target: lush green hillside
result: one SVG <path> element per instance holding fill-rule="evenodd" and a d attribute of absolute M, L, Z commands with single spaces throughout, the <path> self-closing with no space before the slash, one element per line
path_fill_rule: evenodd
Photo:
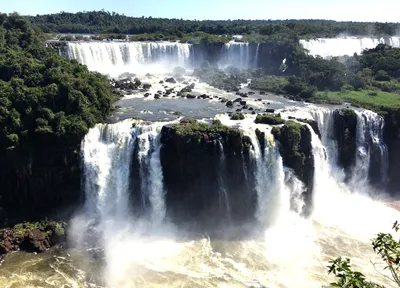
<path fill-rule="evenodd" d="M 26 209 L 34 211 L 36 216 L 42 212 L 34 209 L 50 209 L 76 200 L 79 189 L 79 144 L 90 127 L 105 119 L 111 110 L 114 98 L 109 81 L 105 76 L 89 72 L 86 67 L 74 61 L 70 62 L 59 55 L 54 49 L 46 48 L 39 30 L 32 26 L 27 19 L 17 15 L 0 14 L 0 162 L 2 167 L 0 171 L 0 179 L 2 186 L 0 193 L 0 206 L 23 215 Z"/>
<path fill-rule="evenodd" d="M 193 20 L 135 17 L 130 17 L 112 12 L 98 11 L 69 13 L 63 12 L 56 14 L 31 16 L 29 18 L 33 24 L 37 25 L 47 33 L 53 32 L 62 33 L 91 33 L 95 34 L 102 33 L 142 34 L 147 33 L 162 33 L 168 35 L 176 35 L 180 37 L 184 34 L 188 33 L 201 32 L 218 35 L 249 34 L 271 35 L 276 34 L 276 30 L 286 29 L 290 30 L 301 37 L 333 37 L 343 33 L 350 35 L 394 35 L 400 28 L 400 24 L 390 23 L 369 23 L 347 22 L 340 22 L 324 20 L 252 20 L 200 21 Z"/>

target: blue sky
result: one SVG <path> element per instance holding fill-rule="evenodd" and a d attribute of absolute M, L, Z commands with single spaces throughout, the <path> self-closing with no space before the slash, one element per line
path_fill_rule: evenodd
<path fill-rule="evenodd" d="M 62 11 L 70 12 L 100 10 L 113 11 L 130 16 L 145 16 L 202 20 L 209 19 L 324 19 L 362 21 L 400 22 L 400 0 L 273 0 L 129 0 L 62 0 L 2 0 L 0 12 L 15 12 L 32 15 L 54 13 Z"/>

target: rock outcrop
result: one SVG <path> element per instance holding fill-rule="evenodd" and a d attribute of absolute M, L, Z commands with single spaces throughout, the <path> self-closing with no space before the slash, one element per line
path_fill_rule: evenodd
<path fill-rule="evenodd" d="M 353 168 L 355 164 L 357 148 L 356 140 L 357 122 L 357 116 L 353 109 L 342 109 L 334 111 L 334 138 L 336 139 L 338 147 L 338 164 L 344 168 L 346 175 L 347 181 L 351 173 Z"/>
<path fill-rule="evenodd" d="M 164 178 L 164 186 L 167 192 L 166 201 L 169 212 L 176 222 L 194 221 L 209 226 L 213 226 L 225 221 L 229 218 L 237 224 L 253 218 L 256 202 L 256 194 L 253 188 L 246 179 L 246 174 L 252 174 L 248 171 L 250 140 L 243 135 L 241 131 L 223 126 L 217 119 L 211 126 L 191 120 L 183 119 L 180 124 L 162 127 L 161 138 L 162 146 L 160 155 Z M 226 206 L 226 201 L 229 201 L 230 215 L 227 215 Z M 224 191 L 220 190 L 226 187 L 227 199 L 222 199 Z"/>
<path fill-rule="evenodd" d="M 66 240 L 66 223 L 62 222 L 48 221 L 44 221 L 45 222 L 27 223 L 19 224 L 9 229 L 0 229 L 0 256 L 13 251 L 21 250 L 29 252 L 38 252 L 36 253 L 44 252 L 51 247 Z"/>
<path fill-rule="evenodd" d="M 304 212 L 307 216 L 311 212 L 313 184 L 314 178 L 314 158 L 312 152 L 311 133 L 308 127 L 299 123 L 289 120 L 281 127 L 274 127 L 271 131 L 277 141 L 279 141 L 279 149 L 285 166 L 292 169 L 297 177 L 299 179 L 305 184 L 306 190 L 303 195 L 306 205 Z"/>

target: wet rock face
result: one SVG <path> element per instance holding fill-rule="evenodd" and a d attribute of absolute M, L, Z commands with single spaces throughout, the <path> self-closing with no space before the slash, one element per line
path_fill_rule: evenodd
<path fill-rule="evenodd" d="M 228 128 L 217 123 L 208 127 L 194 123 L 183 123 L 176 125 L 163 127 L 161 134 L 161 146 L 160 157 L 164 179 L 164 187 L 167 192 L 166 197 L 167 214 L 176 222 L 195 221 L 198 225 L 217 226 L 231 220 L 235 223 L 241 223 L 253 219 L 256 206 L 256 194 L 253 188 L 246 179 L 246 172 L 250 175 L 248 163 L 249 159 L 248 151 L 249 147 L 249 140 L 244 137 L 240 131 Z"/>
<path fill-rule="evenodd" d="M 351 109 L 342 109 L 334 111 L 334 136 L 337 141 L 338 147 L 338 164 L 344 168 L 346 174 L 346 178 L 350 177 L 351 171 L 355 164 L 357 148 L 356 140 L 357 122 L 357 116 L 355 112 Z"/>
<path fill-rule="evenodd" d="M 19 249 L 28 252 L 38 252 L 36 253 L 44 252 L 51 247 L 66 240 L 66 223 L 51 221 L 46 222 L 26 223 L 16 225 L 10 229 L 4 229 L 0 230 L 0 256 Z"/>
<path fill-rule="evenodd" d="M 274 127 L 272 130 L 272 134 L 274 135 L 275 139 L 279 141 L 279 148 L 282 158 L 284 166 L 291 168 L 297 177 L 299 179 L 305 184 L 306 190 L 303 194 L 304 199 L 306 204 L 304 212 L 305 215 L 309 215 L 311 211 L 313 184 L 315 167 L 314 166 L 314 158 L 312 152 L 311 133 L 307 126 L 288 120 L 284 126 L 280 127 Z"/>
<path fill-rule="evenodd" d="M 399 170 L 400 172 L 400 111 L 392 110 L 386 112 L 384 118 L 385 122 L 384 131 L 384 140 L 387 146 L 388 150 L 389 157 L 388 178 L 388 190 L 393 194 L 398 194 L 400 183 Z"/>
<path fill-rule="evenodd" d="M 64 208 L 78 205 L 83 198 L 80 190 L 81 176 L 79 152 L 79 147 L 66 151 L 58 151 L 55 144 L 53 149 L 47 149 L 44 151 L 39 147 L 29 154 L 21 153 L 7 157 L 3 163 L 9 163 L 0 170 L 0 181 L 2 185 L 0 192 L 0 205 L 5 211 L 5 215 L 10 218 L 21 221 L 48 215 L 51 213 L 60 212 Z M 0 219 L 0 224 L 2 223 L 4 219 Z"/>

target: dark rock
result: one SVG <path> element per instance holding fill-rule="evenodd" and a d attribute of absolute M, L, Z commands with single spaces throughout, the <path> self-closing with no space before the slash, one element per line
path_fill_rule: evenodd
<path fill-rule="evenodd" d="M 159 99 L 162 97 L 160 95 L 156 93 L 154 96 L 154 99 Z"/>
<path fill-rule="evenodd" d="M 266 109 L 265 112 L 268 113 L 275 113 L 275 109 Z"/>
<path fill-rule="evenodd" d="M 254 95 L 256 93 L 254 91 L 250 91 L 249 90 L 248 95 Z"/>
<path fill-rule="evenodd" d="M 315 134 L 317 134 L 319 138 L 321 138 L 321 134 L 319 129 L 318 124 L 315 120 L 307 119 L 300 119 L 298 118 L 297 120 L 303 123 L 306 123 L 310 125 L 313 130 Z"/>
<path fill-rule="evenodd" d="M 253 107 L 249 107 L 248 109 L 249 111 L 253 111 L 255 109 Z"/>
<path fill-rule="evenodd" d="M 256 111 L 252 111 L 252 113 L 250 114 L 255 115 L 256 113 Z"/>
<path fill-rule="evenodd" d="M 227 210 L 219 205 L 219 194 L 214 192 L 219 190 L 221 177 L 228 180 L 225 188 L 229 193 L 230 219 L 234 224 L 244 223 L 254 218 L 254 212 L 257 196 L 253 185 L 248 184 L 253 180 L 245 181 L 247 173 L 252 177 L 249 168 L 249 142 L 239 130 L 225 127 L 218 121 L 214 121 L 211 127 L 206 124 L 202 124 L 192 120 L 186 120 L 177 125 L 163 126 L 161 133 L 161 144 L 160 157 L 164 180 L 164 187 L 168 192 L 165 197 L 166 204 L 169 209 L 169 213 L 174 222 L 189 223 L 194 220 L 197 227 L 213 227 L 226 224 Z M 220 155 L 223 151 L 225 156 L 224 165 L 220 166 Z"/>
<path fill-rule="evenodd" d="M 344 109 L 340 110 L 334 110 L 334 132 L 335 138 L 337 142 L 338 148 L 338 162 L 340 166 L 344 168 L 346 176 L 346 181 L 349 180 L 352 174 L 352 169 L 355 165 L 357 149 L 356 139 L 357 125 L 357 115 L 353 110 L 349 109 Z"/>
<path fill-rule="evenodd" d="M 265 133 L 260 131 L 257 127 L 257 129 L 255 131 L 257 138 L 260 144 L 261 152 L 262 150 L 262 155 L 264 156 L 266 144 Z"/>
<path fill-rule="evenodd" d="M 165 82 L 170 83 L 175 83 L 173 84 L 177 83 L 175 79 L 172 77 L 165 79 Z"/>
<path fill-rule="evenodd" d="M 233 101 L 236 102 L 240 103 L 242 100 L 242 98 L 237 98 Z"/>
<path fill-rule="evenodd" d="M 50 221 L 46 223 L 42 222 L 34 223 L 27 223 L 15 225 L 12 229 L 4 229 L 0 230 L 0 255 L 8 253 L 20 249 L 29 252 L 44 252 L 52 246 L 65 241 L 66 237 L 65 231 L 66 223 Z"/>
<path fill-rule="evenodd" d="M 186 97 L 189 99 L 195 99 L 196 97 L 196 95 L 190 94 L 186 94 Z"/>
<path fill-rule="evenodd" d="M 148 97 L 152 94 L 150 93 L 145 93 L 144 96 L 145 97 L 147 98 Z"/>
<path fill-rule="evenodd" d="M 233 106 L 233 102 L 232 101 L 228 101 L 227 103 L 226 101 L 226 106 L 230 108 L 234 107 Z"/>
<path fill-rule="evenodd" d="M 159 84 L 163 84 L 164 82 L 165 81 L 161 80 L 160 79 Z"/>
<path fill-rule="evenodd" d="M 195 88 L 195 84 L 193 83 L 181 89 L 181 92 L 185 93 L 189 92 L 193 92 L 191 91 Z"/>
<path fill-rule="evenodd" d="M 310 215 L 312 208 L 312 198 L 314 170 L 314 159 L 312 151 L 311 137 L 311 133 L 307 126 L 301 124 L 290 120 L 282 127 L 274 127 L 271 131 L 275 138 L 280 143 L 279 148 L 281 156 L 282 154 L 283 165 L 292 169 L 299 180 L 300 179 L 305 185 L 306 189 L 302 195 L 306 204 L 303 211 L 306 216 Z"/>
<path fill-rule="evenodd" d="M 149 83 L 143 83 L 142 87 L 144 87 L 142 88 L 147 90 L 150 89 L 152 85 Z"/>
<path fill-rule="evenodd" d="M 264 95 L 267 94 L 263 91 L 260 91 L 259 93 L 260 95 Z"/>
<path fill-rule="evenodd" d="M 239 112 L 243 111 L 241 110 L 243 109 L 237 109 L 234 111 Z"/>
<path fill-rule="evenodd" d="M 204 99 L 210 98 L 209 97 L 209 96 L 205 94 L 200 95 L 200 97 Z"/>
<path fill-rule="evenodd" d="M 242 106 L 246 105 L 247 102 L 242 100 L 241 102 L 240 100 L 240 105 L 244 105 Z"/>
<path fill-rule="evenodd" d="M 261 98 L 257 99 L 257 100 L 261 102 L 263 100 Z"/>

